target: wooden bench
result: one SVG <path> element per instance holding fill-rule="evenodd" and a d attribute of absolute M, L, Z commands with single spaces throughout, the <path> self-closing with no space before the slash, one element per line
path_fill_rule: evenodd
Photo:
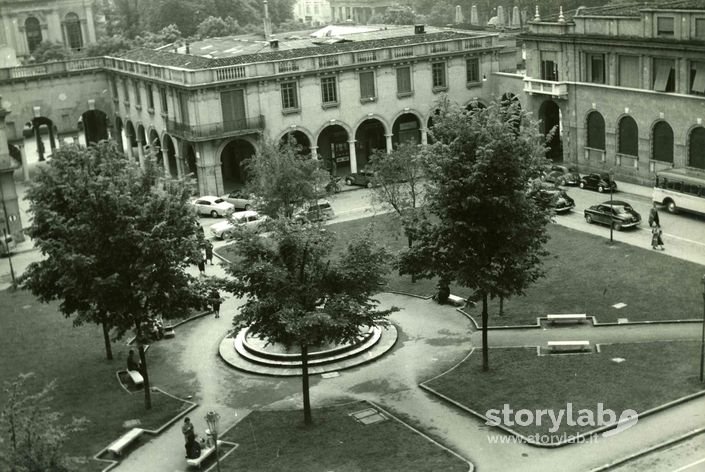
<path fill-rule="evenodd" d="M 448 297 L 447 303 L 453 306 L 459 307 L 463 307 L 466 303 L 466 300 L 461 297 L 451 294 Z"/>
<path fill-rule="evenodd" d="M 201 468 L 204 461 L 215 451 L 215 447 L 209 447 L 207 448 L 203 448 L 199 457 L 194 459 L 187 459 L 186 462 L 190 466 Z M 222 441 L 218 440 L 217 442 L 219 447 L 223 445 Z"/>
<path fill-rule="evenodd" d="M 581 351 L 590 350 L 590 342 L 587 340 L 578 340 L 574 341 L 548 341 L 547 344 L 548 349 L 553 352 L 562 351 Z"/>
<path fill-rule="evenodd" d="M 586 320 L 587 318 L 586 314 L 547 314 L 547 320 L 553 323 L 557 321 L 576 321 L 580 323 Z"/>
<path fill-rule="evenodd" d="M 107 449 L 110 452 L 116 456 L 120 456 L 125 448 L 130 444 L 140 437 L 144 432 L 144 430 L 140 428 L 133 428 L 111 444 Z"/>
<path fill-rule="evenodd" d="M 127 374 L 130 378 L 133 383 L 136 387 L 143 385 L 144 381 L 144 380 L 140 372 L 133 370 L 126 370 Z"/>

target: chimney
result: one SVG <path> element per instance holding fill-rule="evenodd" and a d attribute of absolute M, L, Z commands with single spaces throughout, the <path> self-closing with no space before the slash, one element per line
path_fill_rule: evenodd
<path fill-rule="evenodd" d="M 414 27 L 414 34 L 424 34 L 425 32 L 425 25 L 423 24 L 416 24 Z"/>
<path fill-rule="evenodd" d="M 267 0 L 264 0 L 264 31 L 265 41 L 269 41 L 271 34 L 271 25 L 268 10 L 268 4 Z"/>

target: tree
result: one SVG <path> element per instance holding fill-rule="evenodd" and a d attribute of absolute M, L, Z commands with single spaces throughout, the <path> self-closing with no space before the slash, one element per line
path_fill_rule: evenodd
<path fill-rule="evenodd" d="M 197 230 L 196 217 L 190 205 L 188 192 L 184 185 L 176 182 L 163 189 L 157 186 L 156 165 L 149 159 L 146 172 L 117 150 L 115 143 L 104 141 L 88 148 L 62 147 L 39 173 L 27 192 L 33 219 L 28 233 L 45 257 L 29 266 L 21 280 L 22 286 L 29 289 L 43 302 L 59 299 L 61 312 L 67 317 L 73 316 L 74 326 L 92 322 L 102 324 L 107 355 L 111 357 L 108 331 L 114 327 L 118 340 L 129 330 L 134 330 L 143 370 L 146 409 L 152 407 L 144 345 L 149 340 L 148 327 L 155 317 L 170 318 L 181 317 L 206 305 L 209 290 L 184 270 L 199 255 L 202 236 Z"/>
<path fill-rule="evenodd" d="M 394 8 L 388 8 L 383 16 L 383 24 L 404 25 L 413 25 L 416 21 L 416 16 L 414 12 L 411 7 L 407 6 L 401 6 Z"/>
<path fill-rule="evenodd" d="M 71 58 L 73 54 L 71 50 L 68 49 L 61 44 L 47 41 L 43 41 L 35 48 L 32 54 L 35 63 L 42 63 L 52 61 L 62 61 Z"/>
<path fill-rule="evenodd" d="M 378 290 L 388 268 L 389 254 L 383 249 L 376 246 L 369 234 L 354 239 L 347 245 L 347 251 L 335 260 L 330 259 L 333 237 L 323 226 L 311 224 L 299 225 L 283 217 L 273 223 L 273 233 L 268 237 L 263 237 L 244 230 L 238 233 L 236 248 L 240 259 L 237 264 L 233 264 L 227 269 L 234 278 L 227 289 L 238 296 L 246 296 L 246 302 L 234 320 L 235 329 L 249 327 L 251 333 L 270 342 L 300 347 L 302 364 L 302 384 L 305 425 L 311 424 L 308 370 L 308 347 L 331 343 L 352 342 L 360 336 L 360 328 L 386 324 L 386 316 L 396 309 L 379 310 L 372 296 Z"/>
<path fill-rule="evenodd" d="M 246 162 L 249 179 L 248 190 L 259 198 L 257 206 L 262 212 L 274 217 L 280 216 L 291 217 L 297 207 L 306 201 L 312 201 L 319 197 L 321 190 L 330 179 L 328 173 L 320 168 L 319 161 L 301 154 L 301 147 L 296 145 L 292 138 L 280 145 L 271 141 L 264 142 L 253 158 Z"/>
<path fill-rule="evenodd" d="M 21 374 L 15 379 L 4 384 L 6 401 L 0 412 L 0 469 L 15 472 L 67 472 L 72 469 L 70 465 L 71 460 L 62 453 L 61 449 L 69 434 L 82 429 L 86 423 L 85 419 L 73 419 L 69 422 L 62 421 L 61 415 L 51 410 L 49 406 L 50 396 L 55 387 L 54 381 L 37 392 L 33 392 L 26 386 L 34 374 Z"/>
<path fill-rule="evenodd" d="M 487 108 L 469 113 L 443 103 L 440 114 L 434 117 L 433 136 L 436 140 L 425 160 L 428 183 L 425 200 L 432 218 L 419 226 L 419 242 L 401 256 L 402 273 L 416 273 L 421 277 L 438 276 L 443 284 L 453 282 L 475 290 L 482 303 L 483 370 L 489 370 L 487 337 L 488 329 L 487 299 L 521 294 L 532 283 L 543 275 L 541 258 L 546 255 L 544 245 L 548 238 L 546 228 L 552 216 L 551 199 L 539 198 L 540 193 L 530 182 L 546 162 L 544 140 L 537 127 L 515 103 L 507 106 L 494 102 Z"/>
<path fill-rule="evenodd" d="M 198 25 L 197 30 L 197 35 L 201 38 L 205 38 L 222 37 L 234 35 L 240 33 L 241 29 L 236 20 L 229 16 L 224 19 L 219 17 L 209 16 Z"/>
<path fill-rule="evenodd" d="M 86 46 L 85 51 L 86 56 L 91 57 L 113 55 L 131 49 L 133 45 L 131 41 L 121 35 L 113 35 L 99 38 L 96 43 L 90 44 Z"/>

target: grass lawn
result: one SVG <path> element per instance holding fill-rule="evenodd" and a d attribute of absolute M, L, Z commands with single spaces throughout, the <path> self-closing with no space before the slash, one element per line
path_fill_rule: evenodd
<path fill-rule="evenodd" d="M 118 383 L 114 372 L 125 367 L 128 348 L 123 342 L 113 343 L 114 361 L 106 361 L 101 329 L 94 325 L 73 328 L 72 321 L 61 315 L 56 304 L 41 304 L 27 291 L 0 291 L 0 343 L 3 347 L 3 354 L 0 358 L 0 369 L 4 381 L 12 380 L 18 373 L 35 372 L 35 385 L 40 386 L 56 378 L 57 387 L 53 393 L 52 407 L 67 417 L 85 417 L 90 421 L 86 429 L 70 437 L 65 447 L 67 454 L 78 456 L 92 456 L 124 432 L 123 421 L 139 418 L 144 429 L 156 429 L 188 405 L 154 391 L 152 397 L 153 409 L 145 411 L 143 391 L 128 395 Z M 105 466 L 93 461 L 86 461 L 80 471 L 99 471 Z M 4 403 L 4 391 L 0 391 L 0 406 Z"/>
<path fill-rule="evenodd" d="M 221 463 L 223 470 L 280 472 L 299 471 L 315 472 L 340 471 L 398 472 L 417 471 L 468 471 L 467 463 L 396 421 L 391 419 L 368 425 L 363 425 L 348 414 L 369 408 L 370 404 L 362 401 L 349 404 L 313 410 L 314 427 L 304 428 L 302 411 L 256 411 L 251 413 L 226 434 L 223 439 L 238 443 L 239 447 Z"/>
<path fill-rule="evenodd" d="M 598 322 L 616 322 L 618 318 L 626 318 L 630 321 L 689 319 L 700 319 L 702 315 L 702 286 L 700 282 L 704 270 L 703 266 L 646 249 L 618 243 L 611 247 L 606 239 L 557 225 L 551 225 L 549 229 L 550 239 L 546 247 L 550 254 L 544 261 L 546 276 L 529 288 L 524 296 L 515 297 L 505 301 L 503 317 L 497 315 L 499 304 L 497 300 L 490 301 L 490 324 L 498 325 L 534 324 L 537 317 L 552 313 L 586 313 L 590 316 L 596 316 Z M 406 238 L 390 214 L 333 224 L 328 227 L 340 235 L 359 234 L 371 226 L 379 243 L 394 253 L 407 246 Z M 411 283 L 410 276 L 389 275 L 388 289 L 429 296 L 434 293 L 435 281 L 424 280 Z M 461 287 L 451 287 L 451 293 L 467 298 L 472 292 Z M 468 310 L 478 324 L 481 320 L 479 306 Z M 342 251 L 348 241 L 342 236 L 337 242 L 334 251 Z M 620 310 L 611 306 L 620 302 L 628 305 Z M 227 246 L 221 254 L 228 256 Z"/>
<path fill-rule="evenodd" d="M 515 411 L 524 408 L 534 411 L 540 409 L 566 410 L 566 402 L 572 402 L 575 419 L 582 408 L 595 412 L 599 403 L 619 414 L 626 409 L 633 409 L 640 413 L 681 397 L 704 389 L 698 379 L 699 342 L 654 342 L 644 343 L 603 345 L 601 353 L 566 355 L 551 355 L 538 357 L 534 348 L 490 349 L 490 372 L 482 373 L 481 351 L 477 351 L 455 369 L 440 377 L 426 383 L 430 387 L 473 410 L 484 415 L 490 409 L 502 409 L 506 403 Z M 548 434 L 551 422 L 547 420 L 548 424 L 510 427 L 523 435 Z M 557 434 L 583 433 L 595 428 L 588 426 L 570 426 L 563 422 Z M 612 358 L 624 358 L 622 363 L 613 362 Z"/>

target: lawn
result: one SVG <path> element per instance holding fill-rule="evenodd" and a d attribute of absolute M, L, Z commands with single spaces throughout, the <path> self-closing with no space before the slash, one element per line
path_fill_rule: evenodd
<path fill-rule="evenodd" d="M 69 455 L 91 457 L 126 431 L 122 424 L 127 420 L 140 419 L 142 429 L 156 429 L 185 408 L 187 404 L 156 392 L 152 394 L 153 407 L 149 412 L 144 409 L 143 391 L 127 394 L 117 382 L 115 372 L 125 367 L 128 348 L 123 342 L 113 343 L 114 361 L 106 361 L 101 329 L 93 325 L 74 328 L 71 321 L 59 313 L 57 304 L 42 304 L 26 291 L 0 291 L 0 343 L 3 347 L 3 354 L 0 358 L 0 370 L 4 381 L 9 381 L 19 373 L 34 372 L 36 376 L 35 387 L 56 379 L 56 388 L 51 406 L 66 417 L 84 417 L 90 421 L 86 429 L 70 437 L 65 447 Z M 105 466 L 93 461 L 85 461 L 80 471 L 99 471 Z M 4 403 L 4 391 L 0 391 L 0 405 Z"/>
<path fill-rule="evenodd" d="M 632 321 L 690 319 L 700 319 L 702 315 L 702 291 L 701 278 L 704 270 L 703 266 L 650 250 L 619 243 L 612 246 L 603 238 L 553 224 L 549 228 L 550 239 L 546 247 L 550 254 L 544 261 L 545 276 L 528 289 L 525 295 L 505 300 L 503 317 L 498 316 L 498 300 L 490 301 L 490 325 L 535 324 L 537 317 L 552 313 L 586 313 L 597 318 L 598 322 L 616 322 L 620 317 Z M 357 234 L 371 227 L 379 243 L 394 253 L 407 246 L 406 238 L 391 215 L 379 215 L 374 217 L 333 224 L 328 227 L 340 235 Z M 387 289 L 427 296 L 434 294 L 435 281 L 424 280 L 411 283 L 410 277 L 390 274 Z M 467 289 L 451 286 L 451 293 L 467 298 L 473 293 Z M 481 321 L 478 307 L 467 310 L 479 325 Z M 341 236 L 333 249 L 338 252 L 343 250 L 347 240 Z M 612 308 L 617 303 L 627 304 L 621 309 Z"/>
<path fill-rule="evenodd" d="M 301 411 L 256 411 L 251 413 L 221 438 L 239 444 L 238 448 L 221 463 L 223 470 L 280 472 L 297 471 L 317 472 L 340 471 L 392 472 L 423 471 L 467 471 L 470 466 L 464 461 L 393 419 L 389 419 L 368 425 L 364 425 L 351 417 L 350 413 L 370 408 L 370 404 L 362 401 L 348 404 L 313 410 L 314 426 L 309 428 L 303 427 L 303 416 Z"/>
<path fill-rule="evenodd" d="M 520 348 L 499 348 L 490 350 L 490 372 L 481 372 L 481 354 L 478 350 L 455 369 L 425 384 L 429 387 L 483 415 L 490 409 L 502 409 L 506 403 L 515 411 L 524 408 L 533 411 L 541 409 L 566 410 L 566 402 L 571 402 L 575 418 L 582 407 L 595 413 L 598 402 L 619 414 L 626 409 L 633 409 L 640 413 L 681 397 L 703 390 L 703 385 L 698 381 L 699 353 L 699 342 L 654 342 L 646 343 L 602 345 L 602 353 L 536 356 L 536 349 Z M 511 427 L 522 435 L 549 434 L 550 424 L 532 425 Z M 564 421 L 556 434 L 584 433 L 595 428 L 590 426 L 569 426 Z M 624 362 L 613 362 L 614 358 L 624 358 Z"/>

